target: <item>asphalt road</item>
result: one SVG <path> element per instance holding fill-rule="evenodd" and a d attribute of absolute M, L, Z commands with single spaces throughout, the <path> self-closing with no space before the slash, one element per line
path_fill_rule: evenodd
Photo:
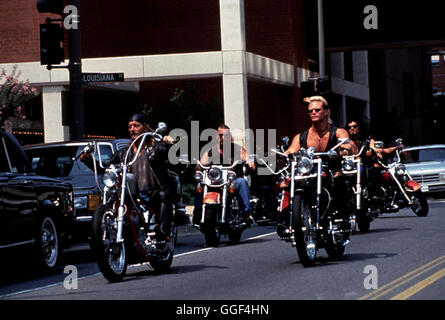
<path fill-rule="evenodd" d="M 171 271 L 165 274 L 155 274 L 148 265 L 130 266 L 122 283 L 108 283 L 100 273 L 89 250 L 82 248 L 65 252 L 63 264 L 55 275 L 40 277 L 31 274 L 24 268 L 15 268 L 8 273 L 3 272 L 0 279 L 0 299 L 13 300 L 175 300 L 179 308 L 184 300 L 235 300 L 241 302 L 245 300 L 391 300 L 445 300 L 445 200 L 429 200 L 430 212 L 427 217 L 416 217 L 408 208 L 394 214 L 386 214 L 373 221 L 369 233 L 353 235 L 341 261 L 330 260 L 323 249 L 318 251 L 318 261 L 315 267 L 305 269 L 299 261 L 295 248 L 280 240 L 276 234 L 274 226 L 253 226 L 244 232 L 241 243 L 232 246 L 226 242 L 216 248 L 204 248 L 203 237 L 199 232 L 180 233 L 179 241 Z M 77 266 L 77 288 L 65 289 L 64 280 L 70 273 L 63 273 L 65 266 Z"/>

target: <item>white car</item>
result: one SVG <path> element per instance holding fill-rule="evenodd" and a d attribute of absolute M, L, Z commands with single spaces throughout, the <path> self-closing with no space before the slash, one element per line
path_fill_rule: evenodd
<path fill-rule="evenodd" d="M 434 144 L 432 145 L 426 145 L 403 148 L 403 163 L 405 164 L 406 168 L 413 178 L 415 180 L 422 186 L 422 192 L 430 193 L 445 192 L 445 144 Z"/>

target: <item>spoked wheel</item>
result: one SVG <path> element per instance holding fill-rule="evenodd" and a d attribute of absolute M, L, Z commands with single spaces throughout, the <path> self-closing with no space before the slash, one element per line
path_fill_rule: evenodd
<path fill-rule="evenodd" d="M 116 220 L 118 211 L 101 205 L 95 211 L 93 222 L 93 237 L 95 253 L 99 268 L 105 278 L 111 282 L 117 282 L 122 280 L 126 273 L 127 265 L 127 259 L 126 250 L 124 242 L 120 243 L 117 242 L 117 225 Z"/>
<path fill-rule="evenodd" d="M 36 248 L 38 257 L 39 265 L 42 271 L 46 272 L 54 270 L 58 263 L 60 259 L 61 253 L 61 249 L 60 238 L 57 231 L 56 224 L 50 216 L 45 216 L 42 220 L 38 234 L 37 241 L 37 246 Z"/>
<path fill-rule="evenodd" d="M 310 267 L 314 266 L 317 252 L 315 228 L 315 224 L 311 216 L 311 209 L 303 194 L 296 194 L 294 198 L 292 213 L 293 226 L 295 234 L 296 249 L 301 262 L 304 267 Z"/>
<path fill-rule="evenodd" d="M 423 217 L 428 215 L 429 210 L 429 206 L 426 198 L 424 192 L 423 194 L 421 190 L 417 190 L 419 191 L 416 191 L 412 194 L 411 199 L 413 203 L 411 206 L 412 211 L 418 216 L 422 216 Z"/>

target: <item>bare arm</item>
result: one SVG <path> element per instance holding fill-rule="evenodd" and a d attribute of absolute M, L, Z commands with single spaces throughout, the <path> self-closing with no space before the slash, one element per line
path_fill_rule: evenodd
<path fill-rule="evenodd" d="M 293 139 L 290 146 L 289 147 L 285 152 L 285 154 L 289 155 L 290 154 L 295 153 L 299 151 L 301 147 L 300 142 L 300 134 L 297 134 Z"/>

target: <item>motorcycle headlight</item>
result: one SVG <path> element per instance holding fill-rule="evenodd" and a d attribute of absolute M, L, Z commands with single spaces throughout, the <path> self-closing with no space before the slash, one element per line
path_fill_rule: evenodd
<path fill-rule="evenodd" d="M 313 164 L 312 160 L 307 157 L 301 157 L 298 162 L 297 165 L 297 172 L 302 175 L 304 175 L 309 174 L 312 170 Z"/>
<path fill-rule="evenodd" d="M 342 167 L 344 171 L 350 171 L 354 169 L 354 161 L 350 159 L 345 159 L 342 163 Z"/>
<path fill-rule="evenodd" d="M 194 178 L 197 183 L 201 183 L 203 180 L 204 179 L 203 174 L 201 171 L 196 171 L 195 175 L 194 173 Z"/>
<path fill-rule="evenodd" d="M 235 172 L 231 171 L 229 171 L 227 175 L 227 179 L 230 181 L 232 181 L 236 180 L 237 176 Z"/>
<path fill-rule="evenodd" d="M 104 185 L 110 188 L 116 185 L 118 181 L 118 176 L 116 172 L 114 171 L 107 171 L 103 176 L 103 181 Z"/>
<path fill-rule="evenodd" d="M 404 165 L 403 164 L 399 164 L 396 168 L 395 171 L 396 175 L 401 176 L 406 174 L 406 169 Z"/>
<path fill-rule="evenodd" d="M 222 177 L 222 173 L 221 169 L 214 167 L 208 171 L 208 176 L 212 183 L 216 183 L 221 180 Z"/>

